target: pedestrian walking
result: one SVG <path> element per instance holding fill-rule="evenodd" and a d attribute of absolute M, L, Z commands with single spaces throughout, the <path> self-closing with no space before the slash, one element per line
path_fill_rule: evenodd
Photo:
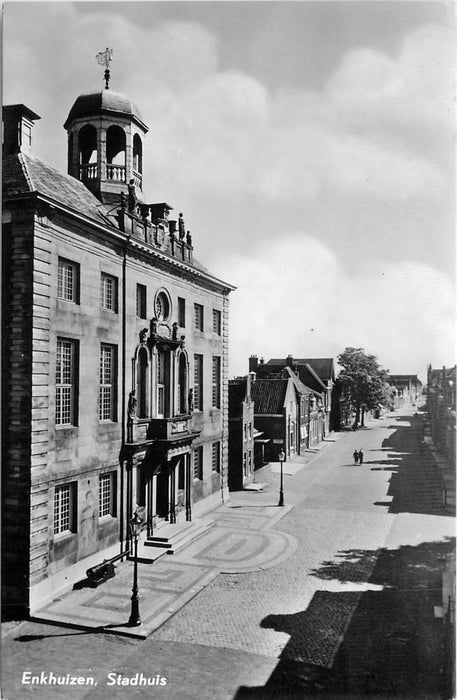
<path fill-rule="evenodd" d="M 360 465 L 362 465 L 363 464 L 364 454 L 361 448 L 358 453 L 358 460 Z"/>
<path fill-rule="evenodd" d="M 356 449 L 353 454 L 354 462 L 355 465 L 357 465 L 359 460 L 359 453 Z"/>

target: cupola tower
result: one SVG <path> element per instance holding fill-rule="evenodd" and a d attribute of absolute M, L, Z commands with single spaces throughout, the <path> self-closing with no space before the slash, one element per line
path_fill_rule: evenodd
<path fill-rule="evenodd" d="M 143 188 L 143 139 L 149 128 L 143 122 L 138 108 L 126 95 L 109 90 L 109 70 L 105 72 L 106 89 L 80 95 L 73 105 L 63 127 L 68 131 L 68 173 L 85 184 L 92 193 L 104 203 L 119 202 L 121 193 L 126 193 L 129 184 L 134 185 L 136 197 L 140 203 L 144 201 Z"/>

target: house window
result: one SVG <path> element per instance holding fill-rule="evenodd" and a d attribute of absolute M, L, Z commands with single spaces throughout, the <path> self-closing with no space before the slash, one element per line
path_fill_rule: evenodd
<path fill-rule="evenodd" d="M 77 390 L 76 375 L 77 353 L 77 342 L 73 340 L 61 338 L 57 340 L 56 365 L 56 408 L 55 419 L 56 425 L 65 426 L 76 425 L 76 408 Z"/>
<path fill-rule="evenodd" d="M 213 333 L 218 334 L 216 335 L 221 335 L 221 313 L 219 310 L 213 309 Z"/>
<path fill-rule="evenodd" d="M 102 344 L 100 350 L 100 377 L 99 400 L 99 418 L 103 421 L 112 421 L 116 420 L 115 409 L 115 397 L 116 357 L 116 346 L 104 344 Z"/>
<path fill-rule="evenodd" d="M 146 286 L 141 284 L 137 284 L 136 289 L 136 315 L 138 318 L 147 319 L 147 310 L 146 305 L 147 291 Z"/>
<path fill-rule="evenodd" d="M 199 354 L 194 354 L 194 388 L 193 399 L 194 409 L 202 411 L 203 409 L 203 355 Z"/>
<path fill-rule="evenodd" d="M 183 328 L 185 327 L 185 299 L 183 298 L 178 297 L 178 325 Z"/>
<path fill-rule="evenodd" d="M 212 444 L 212 471 L 215 472 L 219 473 L 220 471 L 220 460 L 221 454 L 220 447 L 221 443 L 219 441 Z"/>
<path fill-rule="evenodd" d="M 110 516 L 114 517 L 116 513 L 116 507 L 115 497 L 116 491 L 115 487 L 116 479 L 115 471 L 103 474 L 99 475 L 99 518 Z"/>
<path fill-rule="evenodd" d="M 221 358 L 218 356 L 214 356 L 212 359 L 212 406 L 217 408 L 221 408 Z"/>
<path fill-rule="evenodd" d="M 102 273 L 101 276 L 101 306 L 103 309 L 117 313 L 118 308 L 117 299 L 117 278 L 108 274 Z"/>
<path fill-rule="evenodd" d="M 163 350 L 159 350 L 157 354 L 157 417 L 164 417 L 165 413 L 165 354 Z"/>
<path fill-rule="evenodd" d="M 55 535 L 75 532 L 76 492 L 76 481 L 70 483 L 55 487 L 54 498 L 53 527 Z"/>
<path fill-rule="evenodd" d="M 79 303 L 79 265 L 63 258 L 58 258 L 58 284 L 57 295 L 59 299 L 75 303 Z"/>
<path fill-rule="evenodd" d="M 204 327 L 204 322 L 203 324 L 204 316 L 204 310 L 202 305 L 198 304 L 194 304 L 194 310 L 195 328 L 196 330 L 203 331 Z"/>
<path fill-rule="evenodd" d="M 194 479 L 202 480 L 203 476 L 203 445 L 194 450 L 193 475 Z"/>
<path fill-rule="evenodd" d="M 243 452 L 243 476 L 246 477 L 247 477 L 247 456 L 246 452 Z"/>

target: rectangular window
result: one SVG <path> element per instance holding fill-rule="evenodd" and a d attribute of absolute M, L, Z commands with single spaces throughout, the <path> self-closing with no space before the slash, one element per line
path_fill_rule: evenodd
<path fill-rule="evenodd" d="M 212 361 L 212 406 L 217 408 L 221 408 L 221 358 L 218 356 L 213 356 Z"/>
<path fill-rule="evenodd" d="M 56 425 L 67 426 L 72 425 L 76 425 L 77 409 L 76 411 L 77 389 L 76 375 L 77 357 L 77 342 L 73 340 L 60 338 L 57 342 L 56 365 L 56 410 L 55 419 Z"/>
<path fill-rule="evenodd" d="M 219 310 L 213 309 L 213 333 L 218 334 L 216 335 L 221 335 L 221 313 Z"/>
<path fill-rule="evenodd" d="M 136 315 L 138 318 L 147 319 L 147 310 L 146 305 L 147 291 L 147 287 L 141 284 L 137 284 L 136 289 Z"/>
<path fill-rule="evenodd" d="M 101 306 L 103 309 L 117 313 L 118 309 L 118 305 L 117 301 L 118 291 L 117 278 L 113 276 L 103 273 L 101 273 Z"/>
<path fill-rule="evenodd" d="M 116 482 L 116 476 L 115 472 L 112 472 L 99 475 L 99 518 L 110 516 L 114 517 L 116 513 L 116 490 L 115 486 Z"/>
<path fill-rule="evenodd" d="M 203 445 L 194 450 L 193 475 L 194 479 L 202 480 L 203 476 Z"/>
<path fill-rule="evenodd" d="M 59 257 L 58 262 L 58 266 L 57 295 L 59 299 L 79 304 L 79 265 L 71 261 Z"/>
<path fill-rule="evenodd" d="M 75 532 L 76 495 L 76 482 L 70 483 L 55 487 L 54 498 L 53 524 L 54 534 L 61 534 Z"/>
<path fill-rule="evenodd" d="M 178 325 L 183 328 L 185 327 L 185 299 L 183 298 L 178 297 Z"/>
<path fill-rule="evenodd" d="M 212 444 L 212 471 L 215 472 L 220 473 L 220 447 L 221 443 L 219 441 Z"/>
<path fill-rule="evenodd" d="M 203 355 L 199 354 L 194 354 L 194 392 L 193 399 L 194 409 L 202 411 L 203 409 Z"/>
<path fill-rule="evenodd" d="M 165 413 L 165 354 L 163 350 L 159 350 L 157 354 L 157 417 L 164 417 Z"/>
<path fill-rule="evenodd" d="M 116 346 L 104 344 L 101 344 L 100 351 L 100 362 L 99 375 L 100 379 L 99 396 L 99 419 L 103 421 L 116 421 L 115 403 L 116 385 Z"/>
<path fill-rule="evenodd" d="M 204 315 L 204 310 L 202 305 L 198 304 L 194 304 L 195 329 L 201 331 L 205 330 L 204 329 L 204 325 L 203 321 Z"/>

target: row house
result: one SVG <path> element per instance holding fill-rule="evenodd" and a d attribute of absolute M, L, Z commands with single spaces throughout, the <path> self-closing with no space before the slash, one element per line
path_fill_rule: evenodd
<path fill-rule="evenodd" d="M 293 380 L 289 377 L 281 377 L 279 378 L 256 378 L 251 390 L 251 394 L 254 404 L 254 420 L 256 428 L 269 440 L 265 447 L 265 460 L 270 461 L 277 461 L 279 452 L 283 449 L 288 459 L 298 452 L 298 435 L 299 415 L 296 392 Z"/>
<path fill-rule="evenodd" d="M 211 274 L 195 257 L 193 241 L 182 214 L 172 219 L 172 206 L 164 202 L 148 204 L 144 194 L 143 165 L 146 126 L 136 105 L 125 95 L 106 89 L 78 96 L 64 125 L 68 135 L 68 174 L 59 172 L 32 154 L 32 133 L 39 116 L 22 104 L 4 107 L 3 196 L 3 341 L 2 490 L 4 607 L 15 615 L 30 612 L 81 578 L 87 568 L 130 547 L 128 522 L 136 511 L 143 515 L 145 537 L 153 537 L 156 529 L 191 519 L 220 502 L 228 488 L 228 297 L 234 287 Z"/>
<path fill-rule="evenodd" d="M 228 385 L 229 405 L 229 421 L 228 444 L 229 457 L 228 468 L 228 483 L 230 491 L 240 490 L 254 481 L 255 461 L 255 441 L 261 437 L 261 433 L 254 427 L 254 402 L 252 396 L 252 385 L 255 380 L 255 374 L 250 374 L 244 377 L 238 377 L 229 381 Z"/>
<path fill-rule="evenodd" d="M 428 419 L 433 440 L 439 449 L 454 463 L 456 454 L 456 366 L 434 370 L 430 364 L 427 369 L 427 405 Z"/>
<path fill-rule="evenodd" d="M 274 359 L 264 362 L 262 358 L 258 360 L 257 356 L 250 356 L 249 361 L 249 369 L 256 372 L 259 378 L 264 377 L 280 376 L 283 372 L 288 372 L 290 376 L 294 375 L 300 382 L 302 387 L 306 387 L 306 393 L 300 388 L 303 403 L 307 402 L 307 408 L 301 411 L 302 421 L 306 422 L 306 429 L 302 424 L 300 446 L 311 448 L 318 444 L 333 427 L 335 411 L 334 406 L 333 390 L 335 379 L 334 364 L 333 359 L 312 360 L 295 359 L 290 355 L 284 359 Z M 322 378 L 318 375 L 318 369 L 322 374 Z M 302 437 L 306 431 L 306 439 Z"/>

